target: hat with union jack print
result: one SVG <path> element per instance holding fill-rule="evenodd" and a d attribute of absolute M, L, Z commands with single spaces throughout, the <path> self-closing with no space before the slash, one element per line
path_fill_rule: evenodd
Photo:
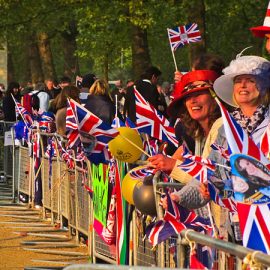
<path fill-rule="evenodd" d="M 262 26 L 259 26 L 250 28 L 250 29 L 254 36 L 259 37 L 265 37 L 266 34 L 270 34 L 270 0 L 267 9 L 266 15 Z"/>
<path fill-rule="evenodd" d="M 214 71 L 210 70 L 194 70 L 196 71 L 192 71 L 185 74 L 181 77 L 181 81 L 175 83 L 173 95 L 173 100 L 169 106 L 167 110 L 167 112 L 170 116 L 177 117 L 179 110 L 182 105 L 183 98 L 184 98 L 191 94 L 191 93 L 208 90 L 209 89 L 213 89 L 213 85 L 214 81 L 218 78 L 218 74 Z"/>

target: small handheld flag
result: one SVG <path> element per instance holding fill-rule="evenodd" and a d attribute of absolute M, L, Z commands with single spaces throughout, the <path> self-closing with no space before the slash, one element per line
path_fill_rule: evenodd
<path fill-rule="evenodd" d="M 172 29 L 167 29 L 169 38 L 170 44 L 172 51 L 176 51 L 177 48 L 182 47 L 187 44 L 201 41 L 201 36 L 200 32 L 196 23 L 192 23 L 190 24 L 176 27 Z"/>
<path fill-rule="evenodd" d="M 201 36 L 200 32 L 196 23 L 192 23 L 183 26 L 179 26 L 172 29 L 167 28 L 168 36 L 169 40 L 173 58 L 176 70 L 178 70 L 174 54 L 177 48 L 182 47 L 187 44 L 201 41 Z"/>

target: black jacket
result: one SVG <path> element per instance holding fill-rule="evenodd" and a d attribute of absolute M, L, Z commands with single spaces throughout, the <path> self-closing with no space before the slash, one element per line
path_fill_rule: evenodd
<path fill-rule="evenodd" d="M 94 95 L 88 95 L 87 102 L 86 100 L 85 108 L 97 116 L 102 120 L 108 124 L 111 125 L 112 122 L 114 118 L 115 112 L 115 107 L 113 103 L 109 97 L 108 96 Z"/>
<path fill-rule="evenodd" d="M 3 100 L 3 106 L 4 120 L 7 121 L 16 121 L 15 103 L 11 95 L 10 94 L 6 96 L 5 96 Z M 18 102 L 20 99 L 20 95 L 18 95 L 14 97 Z"/>

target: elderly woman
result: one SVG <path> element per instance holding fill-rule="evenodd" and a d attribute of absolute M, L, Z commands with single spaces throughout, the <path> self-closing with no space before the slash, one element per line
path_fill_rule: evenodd
<path fill-rule="evenodd" d="M 256 144 L 259 144 L 261 137 L 269 123 L 270 118 L 268 94 L 270 83 L 270 62 L 261 57 L 255 56 L 242 56 L 232 61 L 228 67 L 224 69 L 224 75 L 222 76 L 215 82 L 214 87 L 216 93 L 224 102 L 235 108 L 232 115 L 245 131 L 252 137 Z M 221 132 L 218 133 L 222 136 Z"/>
<path fill-rule="evenodd" d="M 260 147 L 261 139 L 266 129 L 270 122 L 269 100 L 270 74 L 270 62 L 261 57 L 255 56 L 241 56 L 231 62 L 229 66 L 224 69 L 224 75 L 217 79 L 214 84 L 215 91 L 219 98 L 234 108 L 232 115 L 245 132 L 252 138 L 256 145 Z M 226 135 L 223 126 L 218 131 L 216 143 L 228 149 L 228 145 Z M 213 151 L 212 150 L 209 157 L 219 163 L 225 163 L 224 159 L 220 155 Z M 223 180 L 231 176 L 229 174 L 220 168 L 216 173 L 217 177 Z"/>

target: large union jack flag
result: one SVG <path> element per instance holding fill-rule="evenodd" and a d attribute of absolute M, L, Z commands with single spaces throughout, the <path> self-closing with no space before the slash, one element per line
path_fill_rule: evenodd
<path fill-rule="evenodd" d="M 269 220 L 270 212 L 270 204 L 250 204 L 252 205 L 240 203 L 238 201 L 237 206 L 240 223 L 240 227 L 243 237 L 243 245 L 246 247 L 251 248 L 255 250 L 259 250 L 265 253 L 270 254 L 270 218 Z"/>
<path fill-rule="evenodd" d="M 269 167 L 269 162 L 260 149 L 255 143 L 242 128 L 230 114 L 218 99 L 216 99 L 221 110 L 226 137 L 228 142 L 229 152 L 231 154 L 243 154 L 248 155 L 257 159 L 262 162 L 262 163 L 268 167 Z"/>
<path fill-rule="evenodd" d="M 171 236 L 176 235 L 184 229 L 189 228 L 194 229 L 197 231 L 207 231 L 212 229 L 209 219 L 205 219 L 196 215 L 193 211 L 185 208 L 173 201 L 171 199 L 169 195 L 167 195 L 168 208 L 165 213 L 163 220 L 160 220 L 155 223 L 150 224 L 146 229 L 146 235 L 153 246 L 155 246 L 160 243 L 166 240 Z"/>
<path fill-rule="evenodd" d="M 201 41 L 201 36 L 200 32 L 196 23 L 192 23 L 190 24 L 176 27 L 172 29 L 167 29 L 171 48 L 175 52 L 178 47 L 182 47 L 187 44 Z"/>
<path fill-rule="evenodd" d="M 145 133 L 161 141 L 165 141 L 170 142 L 177 147 L 178 145 L 178 141 L 175 136 L 174 128 L 170 126 L 169 121 L 162 115 L 150 104 L 145 100 L 141 94 L 137 90 L 135 85 L 134 87 L 135 100 L 136 108 L 136 129 L 141 133 Z"/>
<path fill-rule="evenodd" d="M 91 154 L 91 157 L 87 156 L 88 158 L 96 164 L 101 162 L 105 162 L 107 159 L 107 152 L 105 148 L 110 140 L 116 137 L 120 133 L 116 129 L 112 128 L 95 115 L 86 109 L 75 101 L 70 98 L 69 105 L 71 110 L 67 111 L 67 115 L 71 116 L 68 121 L 68 128 L 72 131 L 74 131 L 74 137 L 78 136 L 77 135 L 76 130 L 76 125 L 77 125 L 79 140 L 82 140 L 82 134 L 89 134 L 94 141 L 94 147 Z M 73 122 L 74 118 L 76 123 Z"/>

